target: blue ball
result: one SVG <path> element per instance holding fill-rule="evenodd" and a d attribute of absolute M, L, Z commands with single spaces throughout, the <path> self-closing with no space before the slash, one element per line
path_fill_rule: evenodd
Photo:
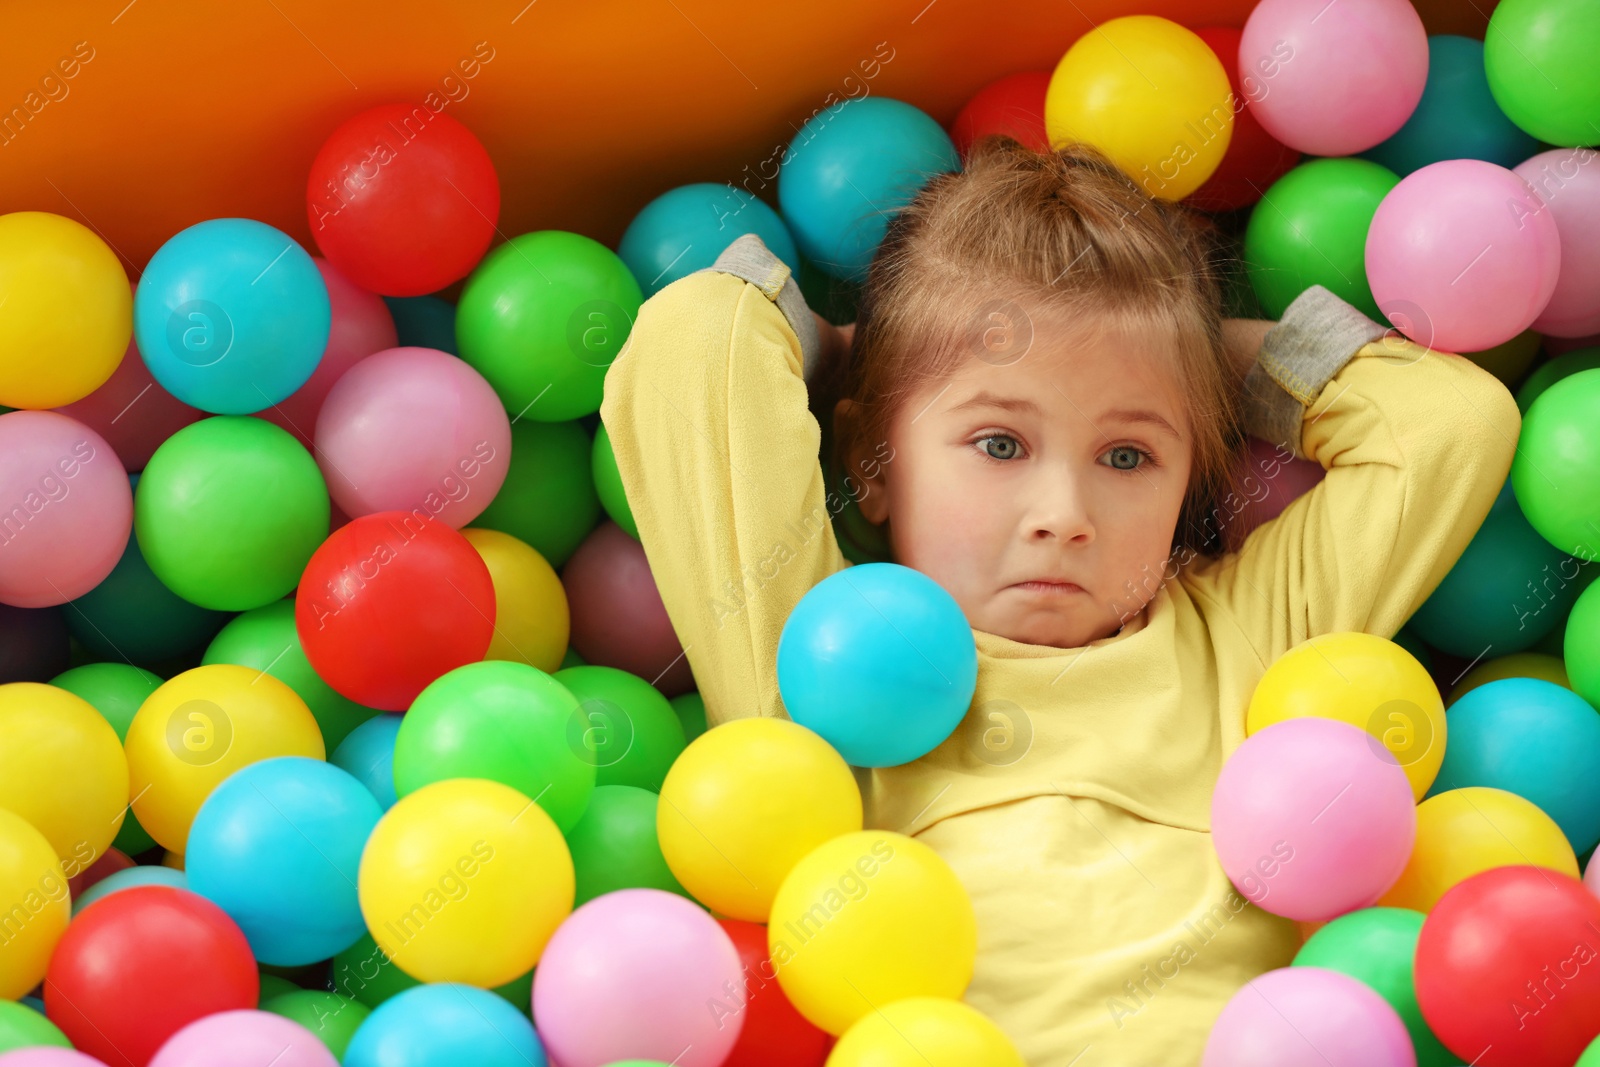
<path fill-rule="evenodd" d="M 141 865 L 114 872 L 91 886 L 72 902 L 72 913 L 75 917 L 81 910 L 93 903 L 120 890 L 138 886 L 157 885 L 183 889 L 188 888 L 185 872 L 161 865 Z"/>
<path fill-rule="evenodd" d="M 441 299 L 430 296 L 408 297 L 386 297 L 382 297 L 389 309 L 397 330 L 397 345 L 401 347 L 425 347 L 458 355 L 455 331 L 455 306 Z"/>
<path fill-rule="evenodd" d="M 327 959 L 353 944 L 366 930 L 357 897 L 357 878 L 362 849 L 383 812 L 366 787 L 339 767 L 306 757 L 276 757 L 245 766 L 224 780 L 203 802 L 190 828 L 184 860 L 190 890 L 213 901 L 238 923 L 259 962 L 293 967 Z"/>
<path fill-rule="evenodd" d="M 748 192 L 728 184 L 698 183 L 671 189 L 646 205 L 627 227 L 617 250 L 647 298 L 677 279 L 699 269 L 710 266 L 727 246 L 745 233 L 755 233 L 779 259 L 797 273 L 800 264 L 793 238 L 777 212 Z"/>
<path fill-rule="evenodd" d="M 469 1064 L 473 1067 L 549 1067 L 545 1052 L 532 1024 L 511 1004 L 493 992 L 458 983 L 430 983 L 412 987 L 382 1002 L 365 1020 L 350 1041 L 342 1061 L 344 1067 L 457 1067 Z"/>
<path fill-rule="evenodd" d="M 284 232 L 251 219 L 225 218 L 205 221 L 178 232 L 155 253 L 139 282 L 134 301 L 134 330 L 137 346 L 153 377 L 173 396 L 201 410 L 217 414 L 254 414 L 287 398 L 312 376 L 330 337 L 331 311 L 327 289 L 312 258 Z"/>
<path fill-rule="evenodd" d="M 1557 823 L 1579 856 L 1600 843 L 1600 714 L 1581 697 L 1562 686 L 1539 679 L 1509 677 L 1474 688 L 1449 707 L 1447 714 L 1448 735 L 1443 763 L 1428 796 L 1461 787 L 1484 786 L 1507 790 L 1533 802 Z"/>
<path fill-rule="evenodd" d="M 385 812 L 397 801 L 393 770 L 395 743 L 402 719 L 402 715 L 381 713 L 358 726 L 348 734 L 330 757 L 330 762 L 356 778 L 372 793 Z"/>
<path fill-rule="evenodd" d="M 870 263 L 887 230 L 888 216 L 907 205 L 933 175 L 960 170 L 959 154 L 943 128 L 926 113 L 902 101 L 878 97 L 866 97 L 837 103 L 814 116 L 793 139 L 780 167 L 778 197 L 780 207 L 802 253 L 828 274 L 857 283 L 865 282 Z"/>
<path fill-rule="evenodd" d="M 868 563 L 845 568 L 815 585 L 794 608 L 784 626 L 777 651 L 777 673 L 781 696 L 792 719 L 828 740 L 850 764 L 860 767 L 887 767 L 914 761 L 942 743 L 963 719 L 975 691 L 978 659 L 972 630 L 955 599 L 935 581 L 914 569 L 891 563 Z"/>

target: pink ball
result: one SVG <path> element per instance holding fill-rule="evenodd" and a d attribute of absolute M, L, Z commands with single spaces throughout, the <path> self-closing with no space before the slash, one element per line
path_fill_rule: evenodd
<path fill-rule="evenodd" d="M 1250 109 L 1268 133 L 1289 147 L 1317 156 L 1347 156 L 1372 147 L 1398 132 L 1416 108 L 1424 90 L 1429 64 L 1428 38 L 1419 14 L 1407 0 L 1260 0 L 1245 23 L 1239 51 L 1239 75 L 1252 89 Z"/>
<path fill-rule="evenodd" d="M 105 439 L 79 421 L 52 411 L 16 411 L 0 416 L 0 603 L 33 608 L 63 604 L 90 591 L 113 570 L 126 547 L 132 524 L 132 493 L 126 470 Z"/>
<path fill-rule="evenodd" d="M 232 1010 L 209 1015 L 192 1022 L 171 1036 L 150 1061 L 148 1067 L 277 1067 L 338 1067 L 338 1061 L 322 1042 L 303 1026 L 279 1015 L 257 1010 Z"/>
<path fill-rule="evenodd" d="M 1326 471 L 1317 463 L 1308 459 L 1288 458 L 1275 446 L 1252 436 L 1241 459 L 1240 488 L 1233 501 L 1223 500 L 1219 517 L 1227 551 L 1238 551 L 1250 533 L 1282 513 L 1286 507 L 1323 480 Z"/>
<path fill-rule="evenodd" d="M 744 988 L 740 957 L 731 939 L 705 910 L 681 896 L 656 889 L 638 888 L 608 892 L 576 909 L 553 934 L 535 970 L 532 1003 L 540 1035 L 553 1060 L 565 1067 L 600 1067 L 626 1060 L 656 1060 L 682 1067 L 720 1067 L 739 1037 L 745 1015 L 727 990 Z M 727 1005 L 729 1015 L 707 1010 L 712 1002 Z"/>
<path fill-rule="evenodd" d="M 670 698 L 693 689 L 694 681 L 686 656 L 661 599 L 642 545 L 610 520 L 602 522 L 579 546 L 560 573 L 570 609 L 570 644 L 587 664 L 619 668 L 649 681 Z"/>
<path fill-rule="evenodd" d="M 1568 338 L 1584 337 L 1600 330 L 1600 156 L 1591 148 L 1561 148 L 1536 155 L 1513 170 L 1534 188 L 1537 199 L 1548 207 L 1558 230 L 1560 249 L 1560 267 L 1554 290 L 1546 306 L 1531 326 L 1540 333 Z"/>
<path fill-rule="evenodd" d="M 1223 765 L 1212 799 L 1212 841 L 1225 872 L 1244 897 L 1271 913 L 1301 921 L 1325 921 L 1374 903 L 1397 879 L 1410 856 L 1416 833 L 1415 802 L 1409 780 L 1390 751 L 1358 727 L 1330 719 L 1307 717 L 1278 722 L 1249 737 Z"/>
<path fill-rule="evenodd" d="M 1234 994 L 1215 1022 L 1204 1051 L 1202 1067 L 1416 1067 L 1416 1057 L 1410 1035 L 1396 1010 L 1370 987 L 1348 975 L 1319 967 L 1288 967 L 1257 976 Z"/>
<path fill-rule="evenodd" d="M 1540 211 L 1540 201 L 1526 181 L 1509 170 L 1481 160 L 1459 159 L 1431 164 L 1408 175 L 1379 203 L 1365 245 L 1365 267 L 1376 303 L 1394 325 L 1419 344 L 1451 352 L 1476 352 L 1499 345 L 1528 329 L 1545 308 L 1555 288 L 1561 264 L 1561 241 L 1552 211 Z"/>
<path fill-rule="evenodd" d="M 392 315 L 382 297 L 357 287 L 321 257 L 313 257 L 328 291 L 331 309 L 331 326 L 327 346 L 312 376 L 290 397 L 260 412 L 259 416 L 293 434 L 311 451 L 318 416 L 328 394 L 336 383 L 355 363 L 376 352 L 393 348 L 398 344 L 397 331 Z"/>
<path fill-rule="evenodd" d="M 1585 885 L 1596 897 L 1600 899 L 1600 863 L 1592 855 L 1585 870 L 1583 880 Z"/>
<path fill-rule="evenodd" d="M 0 1067 L 106 1067 L 103 1061 L 72 1049 L 53 1046 L 40 1046 L 23 1048 L 0 1054 Z"/>
<path fill-rule="evenodd" d="M 511 443 L 510 421 L 495 391 L 475 369 L 454 356 L 430 348 L 400 347 L 373 354 L 346 371 L 329 392 L 317 421 L 314 453 L 335 504 L 353 518 L 387 510 L 420 511 L 458 529 L 467 525 L 487 507 L 503 483 L 509 466 Z"/>

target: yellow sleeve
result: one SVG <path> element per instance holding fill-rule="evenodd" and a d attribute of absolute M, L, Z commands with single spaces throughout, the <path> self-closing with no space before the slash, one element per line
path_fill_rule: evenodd
<path fill-rule="evenodd" d="M 1247 423 L 1253 432 L 1325 467 L 1325 480 L 1250 535 L 1238 553 L 1198 564 L 1183 580 L 1191 590 L 1229 614 L 1266 665 L 1310 636 L 1356 630 L 1391 638 L 1446 576 L 1476 534 L 1508 476 L 1520 428 L 1520 414 L 1512 395 L 1496 378 L 1464 357 L 1432 350 L 1393 333 L 1373 340 L 1383 329 L 1318 286 L 1304 297 L 1334 317 L 1310 318 L 1320 326 L 1341 320 L 1345 329 L 1305 330 L 1273 350 L 1271 333 L 1252 376 L 1253 405 L 1247 401 Z M 1284 412 L 1295 426 L 1288 435 L 1272 436 L 1261 428 L 1284 424 Z M 1252 470 L 1256 481 L 1272 477 L 1272 470 Z M 1292 305 L 1279 328 L 1291 328 Z"/>
<path fill-rule="evenodd" d="M 644 303 L 622 351 L 607 372 L 601 413 L 651 570 L 706 704 L 709 724 L 752 715 L 785 717 L 776 681 L 776 650 L 784 623 L 797 601 L 817 582 L 845 566 L 830 521 L 845 501 L 827 492 L 819 460 L 820 427 L 808 408 L 805 372 L 815 360 L 816 328 L 788 268 L 751 234 L 733 243 L 715 265 L 672 282 Z"/>

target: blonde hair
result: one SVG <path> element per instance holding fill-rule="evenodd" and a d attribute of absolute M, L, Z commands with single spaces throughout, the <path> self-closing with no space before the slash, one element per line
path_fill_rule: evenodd
<path fill-rule="evenodd" d="M 1173 548 L 1211 555 L 1222 550 L 1212 511 L 1236 483 L 1243 439 L 1238 382 L 1223 344 L 1222 244 L 1211 221 L 1173 202 L 1149 197 L 1098 150 L 1085 144 L 1065 144 L 1050 152 L 1036 152 L 1007 135 L 991 135 L 974 144 L 963 171 L 936 175 L 890 222 L 862 291 L 852 350 L 815 389 L 819 419 L 831 414 L 833 396 L 845 395 L 859 404 L 859 417 L 834 424 L 834 457 L 848 457 L 882 439 L 903 401 L 931 382 L 941 381 L 974 354 L 998 362 L 1019 356 L 1007 348 L 1006 322 L 1028 328 L 1014 297 L 1097 330 L 1156 331 L 1174 338 L 1174 379 L 1186 403 L 1192 451 L 1191 481 L 1173 538 Z M 952 309 L 967 320 L 952 329 Z"/>

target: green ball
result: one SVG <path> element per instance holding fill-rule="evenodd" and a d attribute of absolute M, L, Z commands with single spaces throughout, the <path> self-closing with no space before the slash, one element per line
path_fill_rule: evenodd
<path fill-rule="evenodd" d="M 639 539 L 638 529 L 625 493 L 614 453 L 605 427 L 601 424 L 594 439 L 592 455 L 592 475 L 601 503 L 609 517 L 635 540 Z"/>
<path fill-rule="evenodd" d="M 1526 132 L 1552 145 L 1565 147 L 1588 146 L 1600 141 L 1600 128 L 1595 125 L 1600 113 L 1600 69 L 1594 58 L 1600 50 L 1600 8 L 1591 0 L 1501 0 L 1490 19 L 1485 38 L 1484 63 L 1491 93 L 1504 114 Z"/>
<path fill-rule="evenodd" d="M 301 987 L 288 979 L 277 975 L 261 971 L 259 975 L 259 981 L 260 989 L 258 997 L 258 1007 L 268 1000 L 281 996 L 301 991 Z"/>
<path fill-rule="evenodd" d="M 706 709 L 703 698 L 699 692 L 688 692 L 672 698 L 670 702 L 678 716 L 684 731 L 686 741 L 690 743 L 707 731 Z"/>
<path fill-rule="evenodd" d="M 1245 233 L 1244 258 L 1252 285 L 1268 318 L 1279 319 L 1292 300 L 1312 285 L 1321 285 L 1381 323 L 1385 321 L 1371 292 L 1365 270 L 1365 248 L 1368 230 L 1380 202 L 1399 182 L 1399 177 L 1379 164 L 1356 158 L 1315 159 L 1297 166 L 1272 185 L 1252 211 Z"/>
<path fill-rule="evenodd" d="M 295 600 L 286 599 L 240 614 L 221 630 L 207 648 L 202 660 L 203 665 L 232 664 L 263 671 L 288 685 L 305 702 L 319 725 L 327 754 L 332 754 L 349 733 L 362 723 L 384 712 L 358 704 L 332 689 L 312 668 L 301 644 L 295 624 Z"/>
<path fill-rule="evenodd" d="M 1534 402 L 1553 384 L 1582 371 L 1600 368 L 1600 347 L 1591 347 L 1568 352 L 1554 358 L 1538 367 L 1530 374 L 1517 393 L 1517 400 L 1520 411 L 1525 416 Z"/>
<path fill-rule="evenodd" d="M 580 234 L 546 229 L 516 237 L 487 254 L 466 282 L 457 308 L 456 329 L 460 355 L 488 380 L 513 418 L 563 422 L 599 410 L 606 370 L 621 351 L 643 300 L 641 289 L 622 260 L 606 246 Z"/>
<path fill-rule="evenodd" d="M 335 992 L 356 1001 L 370 1009 L 375 1008 L 391 997 L 423 983 L 405 972 L 380 949 L 369 932 L 365 932 L 353 945 L 333 957 L 329 981 Z M 531 987 L 534 971 L 491 990 L 527 1015 L 531 1015 Z"/>
<path fill-rule="evenodd" d="M 581 656 L 569 644 L 568 648 L 558 669 L 565 669 L 570 667 L 587 665 Z"/>
<path fill-rule="evenodd" d="M 655 888 L 692 898 L 673 875 L 664 858 L 657 834 L 658 795 L 648 790 L 624 785 L 597 786 L 586 812 L 566 837 L 575 869 L 576 885 L 575 907 L 610 891 L 627 888 Z"/>
<path fill-rule="evenodd" d="M 158 447 L 143 473 L 135 495 L 135 529 L 141 551 L 154 574 L 174 592 L 193 603 L 216 610 L 245 611 L 282 599 L 295 588 L 311 555 L 328 535 L 330 506 L 325 482 L 313 458 L 289 433 L 272 424 L 251 416 L 216 416 L 183 428 Z"/>
<path fill-rule="evenodd" d="M 403 718 L 395 739 L 394 778 L 397 795 L 403 797 L 430 783 L 452 778 L 479 778 L 502 782 L 536 801 L 565 834 L 575 826 L 591 799 L 597 780 L 595 765 L 582 755 L 579 702 L 557 677 L 518 661 L 486 661 L 463 666 L 441 676 L 420 693 Z"/>
<path fill-rule="evenodd" d="M 50 684 L 66 690 L 90 703 L 114 729 L 120 741 L 125 741 L 128 726 L 144 701 L 163 682 L 159 676 L 130 664 L 105 662 L 82 665 L 71 669 L 52 679 Z M 131 806 L 112 844 L 127 855 L 134 856 L 154 846 L 155 842 L 138 822 Z"/>
<path fill-rule="evenodd" d="M 1455 1067 L 1462 1062 L 1444 1047 L 1425 1022 L 1417 1002 L 1413 972 L 1415 950 L 1425 917 L 1422 913 L 1406 909 L 1375 907 L 1350 913 L 1333 920 L 1313 934 L 1293 960 L 1294 966 L 1315 966 L 1346 974 L 1368 985 L 1397 1011 L 1410 1034 L 1417 1054 L 1418 1067 Z"/>
<path fill-rule="evenodd" d="M 1573 1067 L 1600 1067 L 1600 1037 L 1597 1037 L 1587 1048 L 1580 1058 Z"/>
<path fill-rule="evenodd" d="M 347 1046 L 361 1024 L 370 1014 L 372 1009 L 356 1000 L 326 990 L 297 990 L 262 1000 L 260 1009 L 292 1020 L 311 1032 L 339 1061 L 343 1060 Z"/>
<path fill-rule="evenodd" d="M 1566 554 L 1590 561 L 1600 559 L 1600 369 L 1575 373 L 1550 386 L 1533 404 L 1524 419 L 1511 473 L 1516 498 L 1529 522 L 1549 542 Z"/>
<path fill-rule="evenodd" d="M 509 533 L 535 548 L 554 567 L 561 568 L 597 523 L 601 509 L 592 471 L 592 447 L 589 435 L 578 422 L 535 422 L 524 419 L 512 424 L 512 452 L 504 484 L 490 504 L 473 522 L 473 526 Z"/>
<path fill-rule="evenodd" d="M 1580 595 L 1566 621 L 1562 654 L 1572 689 L 1592 705 L 1600 708 L 1600 582 L 1592 582 Z"/>
<path fill-rule="evenodd" d="M 61 1030 L 41 1013 L 18 1001 L 0 1000 L 0 1053 L 26 1048 L 44 1046 L 71 1048 L 71 1043 Z"/>
<path fill-rule="evenodd" d="M 658 793 L 668 770 L 687 744 L 683 727 L 670 702 L 651 684 L 623 670 L 602 666 L 584 666 L 561 669 L 554 676 L 582 705 L 573 739 L 576 748 L 596 767 L 596 785 L 630 785 Z"/>

